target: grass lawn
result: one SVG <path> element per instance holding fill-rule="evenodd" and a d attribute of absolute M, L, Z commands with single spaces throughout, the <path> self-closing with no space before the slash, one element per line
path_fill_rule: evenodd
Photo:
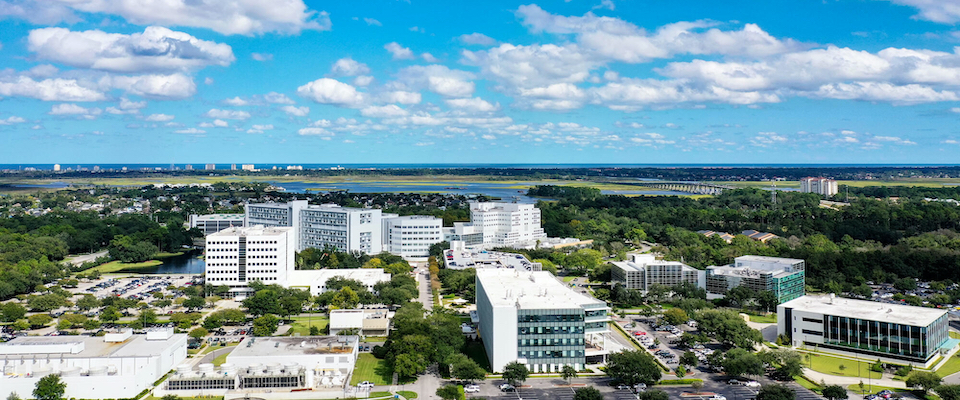
<path fill-rule="evenodd" d="M 387 337 L 373 336 L 369 336 L 362 339 L 361 342 L 367 343 L 384 342 L 387 340 Z"/>
<path fill-rule="evenodd" d="M 392 394 L 388 391 L 379 391 L 375 392 L 371 392 L 368 397 L 371 398 L 385 397 L 392 396 Z"/>
<path fill-rule="evenodd" d="M 485 352 L 482 342 L 477 341 L 473 342 L 468 342 L 465 346 L 463 353 L 473 360 L 488 373 L 492 372 L 489 361 Z"/>
<path fill-rule="evenodd" d="M 213 365 L 218 366 L 222 365 L 226 361 L 227 357 L 231 352 L 224 352 L 224 353 L 214 358 L 212 362 Z"/>
<path fill-rule="evenodd" d="M 119 261 L 112 261 L 98 266 L 85 271 L 88 275 L 91 271 L 96 271 L 102 273 L 112 273 L 128 271 L 136 272 L 139 269 L 155 267 L 162 264 L 162 262 L 157 260 L 151 260 L 139 263 L 123 263 Z"/>
<path fill-rule="evenodd" d="M 179 399 L 182 400 L 223 400 L 225 396 L 212 396 L 190 397 L 186 397 L 180 396 Z M 148 396 L 143 399 L 148 400 L 161 400 L 161 397 Z"/>
<path fill-rule="evenodd" d="M 288 332 L 288 335 L 293 335 L 299 333 L 300 336 L 309 336 L 311 326 L 316 326 L 323 335 L 329 323 L 329 318 L 325 317 L 319 317 L 315 316 L 313 317 L 296 317 L 292 318 L 291 328 Z"/>
<path fill-rule="evenodd" d="M 815 392 L 820 393 L 822 389 L 820 385 L 810 380 L 804 376 L 795 376 L 795 382 L 801 386 L 807 389 Z"/>
<path fill-rule="evenodd" d="M 233 347 L 237 346 L 240 342 L 232 342 L 234 343 L 229 343 L 225 346 L 220 346 L 219 344 L 215 345 L 207 345 L 201 352 L 201 354 L 207 354 L 218 349 Z"/>
<path fill-rule="evenodd" d="M 954 355 L 940 368 L 936 372 L 940 377 L 944 377 L 955 373 L 960 372 L 960 355 Z"/>
<path fill-rule="evenodd" d="M 832 375 L 868 378 L 868 372 L 871 379 L 881 379 L 882 373 L 870 371 L 872 363 L 863 361 L 859 362 L 859 372 L 858 369 L 858 362 L 820 354 L 809 353 L 809 360 L 805 353 L 802 360 L 804 365 L 816 371 Z M 845 368 L 843 369 L 839 368 L 842 364 Z"/>
<path fill-rule="evenodd" d="M 417 398 L 418 396 L 416 392 L 408 391 L 397 391 L 397 393 L 405 398 L 410 399 Z"/>
<path fill-rule="evenodd" d="M 777 314 L 773 313 L 766 315 L 749 315 L 749 321 L 757 323 L 777 323 Z"/>
<path fill-rule="evenodd" d="M 949 336 L 952 338 L 956 339 L 960 339 L 960 332 L 950 331 L 949 332 Z"/>
<path fill-rule="evenodd" d="M 354 386 L 363 381 L 369 381 L 378 386 L 385 385 L 391 385 L 392 381 L 393 371 L 388 365 L 385 360 L 376 359 L 371 353 L 361 353 L 357 360 L 350 384 Z"/>

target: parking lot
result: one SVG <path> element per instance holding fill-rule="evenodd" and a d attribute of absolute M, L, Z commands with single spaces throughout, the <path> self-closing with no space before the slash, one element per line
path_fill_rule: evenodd
<path fill-rule="evenodd" d="M 586 377 L 572 380 L 572 385 L 568 386 L 563 380 L 554 378 L 542 379 L 529 379 L 520 387 L 513 391 L 503 392 L 497 387 L 505 381 L 499 380 L 494 380 L 479 382 L 480 391 L 476 393 L 468 393 L 467 398 L 478 398 L 508 400 L 572 400 L 576 389 L 585 386 L 591 386 L 597 388 L 603 395 L 606 400 L 634 400 L 638 397 L 631 389 L 618 389 L 612 385 L 610 379 L 605 377 Z M 726 377 L 719 375 L 704 376 L 705 373 L 700 376 L 704 379 L 704 387 L 696 394 L 690 386 L 677 386 L 669 385 L 655 386 L 649 390 L 661 390 L 665 392 L 672 398 L 688 398 L 694 400 L 706 400 L 716 395 L 722 396 L 729 400 L 749 400 L 754 399 L 759 388 L 754 388 L 738 385 L 731 385 Z M 791 385 L 797 392 L 797 400 L 824 400 L 817 395 L 802 388 Z"/>

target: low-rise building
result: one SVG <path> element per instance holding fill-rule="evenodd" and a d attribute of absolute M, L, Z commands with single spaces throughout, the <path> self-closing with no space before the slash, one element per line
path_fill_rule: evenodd
<path fill-rule="evenodd" d="M 212 234 L 231 227 L 240 227 L 244 226 L 245 214 L 216 214 L 198 215 L 194 214 L 190 216 L 189 225 L 191 229 L 198 228 L 206 235 Z"/>
<path fill-rule="evenodd" d="M 392 314 L 388 308 L 379 308 L 365 309 L 339 309 L 330 311 L 329 316 L 329 335 L 337 335 L 346 330 L 350 330 L 354 331 L 356 335 L 365 336 L 388 336 Z"/>
<path fill-rule="evenodd" d="M 824 351 L 900 364 L 919 365 L 929 369 L 938 359 L 937 355 L 947 352 L 956 346 L 959 341 L 949 337 L 947 311 L 941 309 L 841 298 L 833 296 L 813 296 L 807 295 L 778 305 L 778 334 L 787 336 L 793 346 Z"/>
<path fill-rule="evenodd" d="M 805 260 L 774 257 L 748 255 L 735 258 L 735 263 L 725 266 L 711 266 L 706 268 L 706 287 L 708 298 L 716 298 L 723 297 L 730 289 L 740 286 L 744 286 L 756 292 L 769 291 L 776 296 L 778 304 L 801 297 L 805 294 Z"/>
<path fill-rule="evenodd" d="M 631 261 L 612 262 L 611 279 L 612 283 L 619 283 L 627 289 L 639 290 L 645 293 L 654 285 L 668 286 L 677 286 L 684 282 L 688 282 L 700 288 L 705 288 L 706 282 L 705 272 L 676 261 L 657 260 L 653 254 L 634 254 Z"/>
<path fill-rule="evenodd" d="M 97 399 L 106 398 L 133 398 L 187 358 L 187 334 L 173 334 L 173 329 L 159 329 L 136 335 L 129 330 L 100 337 L 82 336 L 63 336 L 19 337 L 5 343 L 0 343 L 0 368 L 3 372 L 0 382 L 0 396 L 7 398 L 12 392 L 24 398 L 30 398 L 37 382 L 43 377 L 52 374 L 59 374 L 66 387 L 63 398 Z"/>
<path fill-rule="evenodd" d="M 543 267 L 541 263 L 531 261 L 521 254 L 492 251 L 468 248 L 458 245 L 461 242 L 453 242 L 450 249 L 444 251 L 444 261 L 447 269 L 465 269 L 469 268 L 482 269 L 514 269 L 524 271 L 541 271 Z"/>
<path fill-rule="evenodd" d="M 313 297 L 328 291 L 326 284 L 328 280 L 337 277 L 344 279 L 359 281 L 368 291 L 375 293 L 374 287 L 377 283 L 390 281 L 392 276 L 381 268 L 363 268 L 361 269 L 331 269 L 309 270 L 293 270 L 289 272 L 288 277 L 289 279 L 284 286 L 286 287 L 308 289 Z"/>
<path fill-rule="evenodd" d="M 606 303 L 575 291 L 565 285 L 548 272 L 542 271 L 529 272 L 513 269 L 478 269 L 476 280 L 477 312 L 479 320 L 479 331 L 493 372 L 501 372 L 506 364 L 516 361 L 527 365 L 532 372 L 559 372 L 565 364 L 581 371 L 589 361 L 600 362 L 609 351 L 605 335 L 608 331 L 609 309 Z"/>

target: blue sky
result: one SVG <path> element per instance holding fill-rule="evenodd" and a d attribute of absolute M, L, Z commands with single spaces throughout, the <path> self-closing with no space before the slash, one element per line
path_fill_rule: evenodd
<path fill-rule="evenodd" d="M 297 0 L 113 1 L 91 0 L 0 0 L 0 163 L 824 163 L 960 163 L 960 0 L 686 1 L 577 0 L 542 2 L 361 1 L 319 2 Z"/>

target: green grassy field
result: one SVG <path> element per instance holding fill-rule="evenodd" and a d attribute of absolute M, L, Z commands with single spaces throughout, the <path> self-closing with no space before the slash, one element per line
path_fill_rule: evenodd
<path fill-rule="evenodd" d="M 162 264 L 162 261 L 154 260 L 150 260 L 139 263 L 123 263 L 119 261 L 112 261 L 84 271 L 84 273 L 89 274 L 90 272 L 97 271 L 101 273 L 135 272 L 139 269 L 143 269 L 155 267 Z"/>
<path fill-rule="evenodd" d="M 207 354 L 218 349 L 227 348 L 236 346 L 240 343 L 238 342 L 232 342 L 234 343 L 229 343 L 225 346 L 215 345 L 208 345 L 199 353 L 202 354 Z"/>
<path fill-rule="evenodd" d="M 357 360 L 350 384 L 354 386 L 363 381 L 369 381 L 378 386 L 387 385 L 392 384 L 392 379 L 393 371 L 384 360 L 376 359 L 372 354 L 366 353 L 361 353 Z"/>
<path fill-rule="evenodd" d="M 960 185 L 960 178 L 917 178 L 913 179 L 893 180 L 843 180 L 837 181 L 838 185 L 846 185 L 852 187 L 887 186 L 906 186 L 929 187 L 942 187 L 946 185 Z M 771 186 L 771 181 L 723 181 L 713 183 L 741 188 L 752 187 L 767 187 Z M 799 181 L 780 181 L 775 183 L 778 188 L 799 188 Z"/>
<path fill-rule="evenodd" d="M 777 314 L 769 314 L 767 315 L 749 315 L 749 321 L 757 323 L 777 323 Z"/>
<path fill-rule="evenodd" d="M 299 334 L 301 336 L 308 336 L 310 331 L 310 326 L 316 326 L 322 335 L 329 323 L 329 318 L 316 316 L 314 317 L 296 317 L 292 318 L 291 328 L 288 332 L 289 335 Z"/>
<path fill-rule="evenodd" d="M 212 362 L 215 366 L 219 366 L 226 362 L 227 356 L 232 352 L 224 352 L 224 354 L 222 354 L 214 358 Z"/>
<path fill-rule="evenodd" d="M 806 353 L 803 356 L 803 365 L 819 372 L 833 375 L 868 378 L 879 379 L 882 377 L 882 373 L 870 371 L 872 363 L 863 361 L 858 362 L 820 354 L 809 353 L 809 360 Z M 841 364 L 846 368 L 840 369 Z"/>
<path fill-rule="evenodd" d="M 960 372 L 960 355 L 954 355 L 940 368 L 936 372 L 940 377 L 944 377 L 955 373 Z"/>
<path fill-rule="evenodd" d="M 397 391 L 397 393 L 407 399 L 413 399 L 418 397 L 418 395 L 416 392 L 408 391 Z"/>

